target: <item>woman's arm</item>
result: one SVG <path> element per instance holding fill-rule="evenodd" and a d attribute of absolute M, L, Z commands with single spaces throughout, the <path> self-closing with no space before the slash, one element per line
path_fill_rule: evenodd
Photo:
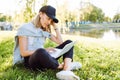
<path fill-rule="evenodd" d="M 28 42 L 27 37 L 21 36 L 17 37 L 19 38 L 19 42 L 20 52 L 21 56 L 25 57 L 28 56 L 32 55 L 34 52 L 35 51 L 31 51 L 27 50 L 27 48 Z"/>
<path fill-rule="evenodd" d="M 57 43 L 57 44 L 61 44 L 63 42 L 60 31 L 58 29 L 56 25 L 55 26 L 55 22 L 53 25 L 56 35 L 56 36 L 52 34 L 51 35 L 51 40 Z"/>

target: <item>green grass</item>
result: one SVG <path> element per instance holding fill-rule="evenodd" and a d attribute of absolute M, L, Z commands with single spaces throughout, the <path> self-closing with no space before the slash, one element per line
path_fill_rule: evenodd
<path fill-rule="evenodd" d="M 79 40 L 75 45 L 74 54 L 74 61 L 78 61 L 82 63 L 83 67 L 79 70 L 73 72 L 81 78 L 81 80 L 116 80 L 120 80 L 120 52 L 119 41 L 115 43 L 112 42 L 114 41 L 109 41 L 109 44 L 105 41 L 94 39 L 92 39 L 84 37 L 80 37 L 80 39 Z M 23 65 L 18 65 L 14 66 L 12 65 L 13 51 L 14 40 L 13 39 L 13 34 L 12 36 L 8 38 L 7 36 L 3 38 L 0 38 L 1 39 L 0 42 L 0 80 L 57 80 L 56 76 L 55 75 L 58 70 L 48 70 L 44 72 L 39 71 L 37 72 L 29 71 L 29 70 L 24 68 Z M 57 44 L 51 43 L 48 39 L 47 42 L 45 45 L 45 47 L 51 46 L 55 46 Z M 73 39 L 74 38 L 75 40 L 78 38 L 79 38 L 78 36 L 75 37 L 78 37 L 75 39 L 74 37 L 68 36 L 63 35 L 65 41 L 65 39 Z M 113 44 L 113 46 L 109 46 L 112 44 Z"/>

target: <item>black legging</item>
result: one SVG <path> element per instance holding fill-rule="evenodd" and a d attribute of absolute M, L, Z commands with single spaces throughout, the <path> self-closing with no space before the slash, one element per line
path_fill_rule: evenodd
<path fill-rule="evenodd" d="M 44 49 L 42 48 L 40 48 L 36 50 L 32 55 L 28 57 L 24 57 L 24 61 L 25 67 L 31 68 L 33 70 L 37 70 L 38 69 L 42 70 L 47 69 L 57 69 L 57 68 L 59 65 L 58 61 L 57 61 L 60 57 L 56 59 L 50 56 L 48 52 Z M 67 53 L 63 54 L 63 61 L 65 58 L 69 58 L 73 59 L 73 46 Z M 64 42 L 60 45 L 55 48 L 61 49 L 67 44 L 73 41 L 70 40 L 68 40 Z"/>

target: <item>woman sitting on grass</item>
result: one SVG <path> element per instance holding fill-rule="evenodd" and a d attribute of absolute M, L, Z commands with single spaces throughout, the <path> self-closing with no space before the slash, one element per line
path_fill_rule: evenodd
<path fill-rule="evenodd" d="M 15 41 L 14 56 L 14 64 L 15 64 L 22 61 L 26 68 L 32 69 L 33 70 L 37 70 L 54 69 L 62 69 L 62 71 L 58 72 L 56 75 L 58 79 L 71 80 L 79 80 L 79 77 L 74 74 L 71 70 L 82 67 L 81 66 L 81 64 L 77 62 L 72 62 L 73 58 L 73 47 L 67 52 L 66 53 L 62 55 L 63 57 L 63 63 L 59 64 L 58 61 L 58 60 L 61 56 L 58 58 L 55 58 L 51 56 L 49 52 L 51 51 L 55 51 L 55 48 L 49 48 L 44 48 L 44 44 L 47 37 L 48 38 L 54 42 L 60 45 L 56 47 L 56 48 L 61 49 L 67 44 L 73 41 L 69 40 L 68 40 L 64 42 L 63 41 L 61 35 L 55 23 L 58 23 L 58 19 L 55 17 L 56 11 L 56 9 L 51 6 L 43 6 L 39 11 L 39 12 L 36 18 L 32 21 L 28 23 L 24 24 L 19 28 L 17 33 L 15 37 Z M 56 34 L 56 36 L 52 34 L 51 33 L 51 25 L 54 29 Z"/>

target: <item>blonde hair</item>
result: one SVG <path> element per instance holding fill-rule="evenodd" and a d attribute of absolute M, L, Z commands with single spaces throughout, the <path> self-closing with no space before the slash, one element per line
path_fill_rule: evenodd
<path fill-rule="evenodd" d="M 38 14 L 36 16 L 32 21 L 32 22 L 36 28 L 40 28 L 45 31 L 51 32 L 51 26 L 49 24 L 49 26 L 44 28 L 44 26 L 43 28 L 40 22 L 41 17 L 40 19 L 40 13 Z M 42 13 L 43 13 L 43 12 L 42 11 Z"/>

